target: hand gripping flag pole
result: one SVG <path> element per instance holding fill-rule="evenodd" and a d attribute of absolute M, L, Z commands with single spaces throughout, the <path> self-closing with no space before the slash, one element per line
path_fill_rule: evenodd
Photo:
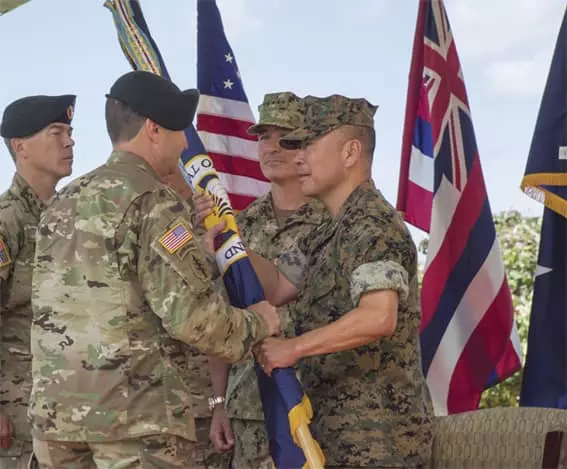
<path fill-rule="evenodd" d="M 190 147 L 181 156 L 180 167 L 184 170 L 186 179 L 193 190 L 210 194 L 215 202 L 213 213 L 205 221 L 205 226 L 209 228 L 224 220 L 227 225 L 215 241 L 216 259 L 231 302 L 235 307 L 245 307 L 264 300 L 264 293 L 239 236 L 235 218 L 230 200 L 220 180 L 212 160 L 207 153 L 193 125 L 185 130 Z M 317 442 L 313 439 L 309 427 L 313 414 L 310 402 L 291 368 L 276 369 L 269 378 L 255 360 L 255 366 L 270 444 L 271 454 L 277 469 L 293 469 L 300 468 L 323 469 L 324 456 Z M 150 33 L 137 0 L 107 0 L 104 5 L 112 12 L 122 50 L 133 68 L 137 70 L 146 70 L 169 78 L 164 62 Z M 223 32 L 218 9 L 214 0 L 198 0 L 199 16 L 199 26 L 204 28 L 212 25 L 203 25 L 202 21 L 210 21 Z"/>

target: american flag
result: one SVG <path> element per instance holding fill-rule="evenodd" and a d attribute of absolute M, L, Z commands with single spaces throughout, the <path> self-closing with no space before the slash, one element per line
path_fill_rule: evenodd
<path fill-rule="evenodd" d="M 185 226 L 181 222 L 167 232 L 160 238 L 160 242 L 169 252 L 173 253 L 186 244 L 192 239 L 192 235 Z"/>
<path fill-rule="evenodd" d="M 233 51 L 227 40 L 219 11 L 214 0 L 198 0 L 197 46 L 198 52 L 198 87 L 201 93 L 197 115 L 197 130 L 206 150 L 213 161 L 222 183 L 228 193 L 232 206 L 236 210 L 242 210 L 256 198 L 268 192 L 269 185 L 260 168 L 257 153 L 257 138 L 247 133 L 247 128 L 256 122 L 246 95 Z"/>
<path fill-rule="evenodd" d="M 430 234 L 421 295 L 422 316 L 421 343 L 423 367 L 432 396 L 436 414 L 443 415 L 477 409 L 482 391 L 521 369 L 521 347 L 515 323 L 512 302 L 484 182 L 463 76 L 453 36 L 442 0 L 420 0 L 407 98 L 398 199 L 398 207 L 407 221 Z"/>
<path fill-rule="evenodd" d="M 3 266 L 8 265 L 11 261 L 11 259 L 8 253 L 8 251 L 3 241 L 0 238 L 0 266 Z"/>

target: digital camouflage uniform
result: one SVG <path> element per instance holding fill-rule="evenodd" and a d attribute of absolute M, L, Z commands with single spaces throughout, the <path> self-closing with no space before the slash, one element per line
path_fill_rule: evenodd
<path fill-rule="evenodd" d="M 234 469 L 263 469 L 273 467 L 264 424 L 264 416 L 252 358 L 232 366 L 230 371 L 227 390 L 227 412 L 231 420 L 235 441 L 232 462 Z M 297 241 L 321 223 L 326 213 L 323 206 L 317 201 L 301 206 L 297 211 L 284 214 L 277 214 L 274 208 L 271 192 L 257 199 L 236 216 L 241 238 L 248 248 L 266 258 L 272 260 L 293 246 Z M 300 99 L 290 91 L 265 94 L 263 102 L 259 107 L 259 122 L 248 129 L 248 133 L 255 135 L 264 133 L 266 126 L 273 126 L 283 129 L 291 130 L 300 125 L 302 117 Z M 279 309 L 282 330 L 287 337 L 295 337 L 295 328 L 293 319 L 290 314 L 292 304 Z"/>
<path fill-rule="evenodd" d="M 271 467 L 271 461 L 266 433 L 264 426 L 264 416 L 257 383 L 253 359 L 233 365 L 230 371 L 227 392 L 227 411 L 231 420 L 236 440 L 233 461 L 235 469 L 258 468 Z M 273 206 L 271 192 L 255 201 L 236 216 L 242 239 L 248 248 L 269 260 L 273 260 L 282 253 L 292 249 L 299 239 L 321 224 L 326 215 L 324 207 L 317 201 L 304 205 L 281 221 L 277 219 Z M 295 319 L 289 315 L 293 308 L 293 303 L 279 309 L 282 330 L 286 337 L 295 337 Z"/>
<path fill-rule="evenodd" d="M 8 191 L 0 196 L 0 412 L 7 413 L 16 429 L 10 449 L 0 449 L 0 469 L 7 469 L 25 467 L 32 453 L 30 426 L 27 420 L 27 410 L 32 382 L 31 376 L 30 331 L 32 318 L 31 295 L 33 264 L 35 249 L 35 233 L 44 204 L 21 176 L 16 174 Z"/>
<path fill-rule="evenodd" d="M 300 242 L 299 249 L 282 254 L 277 262 L 282 271 L 298 288 L 296 321 L 298 335 L 330 324 L 357 307 L 360 299 L 367 292 L 384 289 L 398 291 L 399 299 L 396 329 L 392 336 L 382 338 L 368 345 L 341 352 L 306 358 L 300 361 L 299 368 L 304 389 L 311 399 L 315 415 L 312 426 L 314 437 L 320 442 L 328 467 L 418 467 L 429 463 L 432 440 L 432 412 L 431 401 L 421 367 L 419 340 L 420 312 L 417 273 L 417 251 L 403 220 L 370 181 L 362 184 L 352 192 L 333 221 L 322 226 Z M 375 108 L 364 100 L 351 100 L 336 95 L 328 98 L 306 98 L 305 126 L 283 138 L 288 143 L 300 138 L 309 144 L 312 140 L 344 124 L 372 127 Z"/>
<path fill-rule="evenodd" d="M 33 385 L 30 411 L 36 454 L 56 457 L 62 444 L 61 456 L 93 454 L 103 468 L 116 467 L 104 461 L 111 455 L 124 455 L 124 465 L 130 459 L 153 457 L 155 467 L 203 467 L 202 455 L 196 455 L 195 409 L 192 394 L 195 384 L 190 382 L 189 344 L 202 353 L 216 355 L 232 362 L 243 357 L 255 343 L 268 335 L 266 322 L 256 313 L 231 307 L 212 287 L 210 260 L 202 253 L 201 240 L 194 235 L 187 206 L 173 191 L 160 183 L 156 174 L 144 160 L 131 153 L 113 152 L 107 163 L 66 186 L 44 213 L 39 226 L 33 283 L 32 366 Z M 76 468 L 91 467 L 77 463 Z"/>

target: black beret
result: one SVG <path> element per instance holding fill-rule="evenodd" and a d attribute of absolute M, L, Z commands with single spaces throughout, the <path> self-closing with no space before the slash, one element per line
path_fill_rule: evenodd
<path fill-rule="evenodd" d="M 40 95 L 21 98 L 8 105 L 4 111 L 2 122 L 0 126 L 0 135 L 5 138 L 9 138 L 28 137 L 40 131 L 52 123 L 59 123 L 70 124 L 73 118 L 76 95 L 70 95 L 52 96 Z"/>
<path fill-rule="evenodd" d="M 143 71 L 133 71 L 122 76 L 115 82 L 106 96 L 117 100 L 125 104 L 140 116 L 148 118 L 164 128 L 176 131 L 183 130 L 191 124 L 195 115 L 199 99 L 199 91 L 195 89 L 182 91 L 172 82 L 154 73 Z"/>

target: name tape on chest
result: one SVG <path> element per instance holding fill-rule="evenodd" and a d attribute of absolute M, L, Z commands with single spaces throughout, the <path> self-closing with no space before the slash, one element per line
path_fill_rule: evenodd
<path fill-rule="evenodd" d="M 10 265 L 12 261 L 7 247 L 5 243 L 1 238 L 0 240 L 0 267 L 4 267 Z"/>
<path fill-rule="evenodd" d="M 179 222 L 159 238 L 159 243 L 171 254 L 173 254 L 192 240 L 193 236 L 191 232 L 185 225 L 183 222 Z"/>

